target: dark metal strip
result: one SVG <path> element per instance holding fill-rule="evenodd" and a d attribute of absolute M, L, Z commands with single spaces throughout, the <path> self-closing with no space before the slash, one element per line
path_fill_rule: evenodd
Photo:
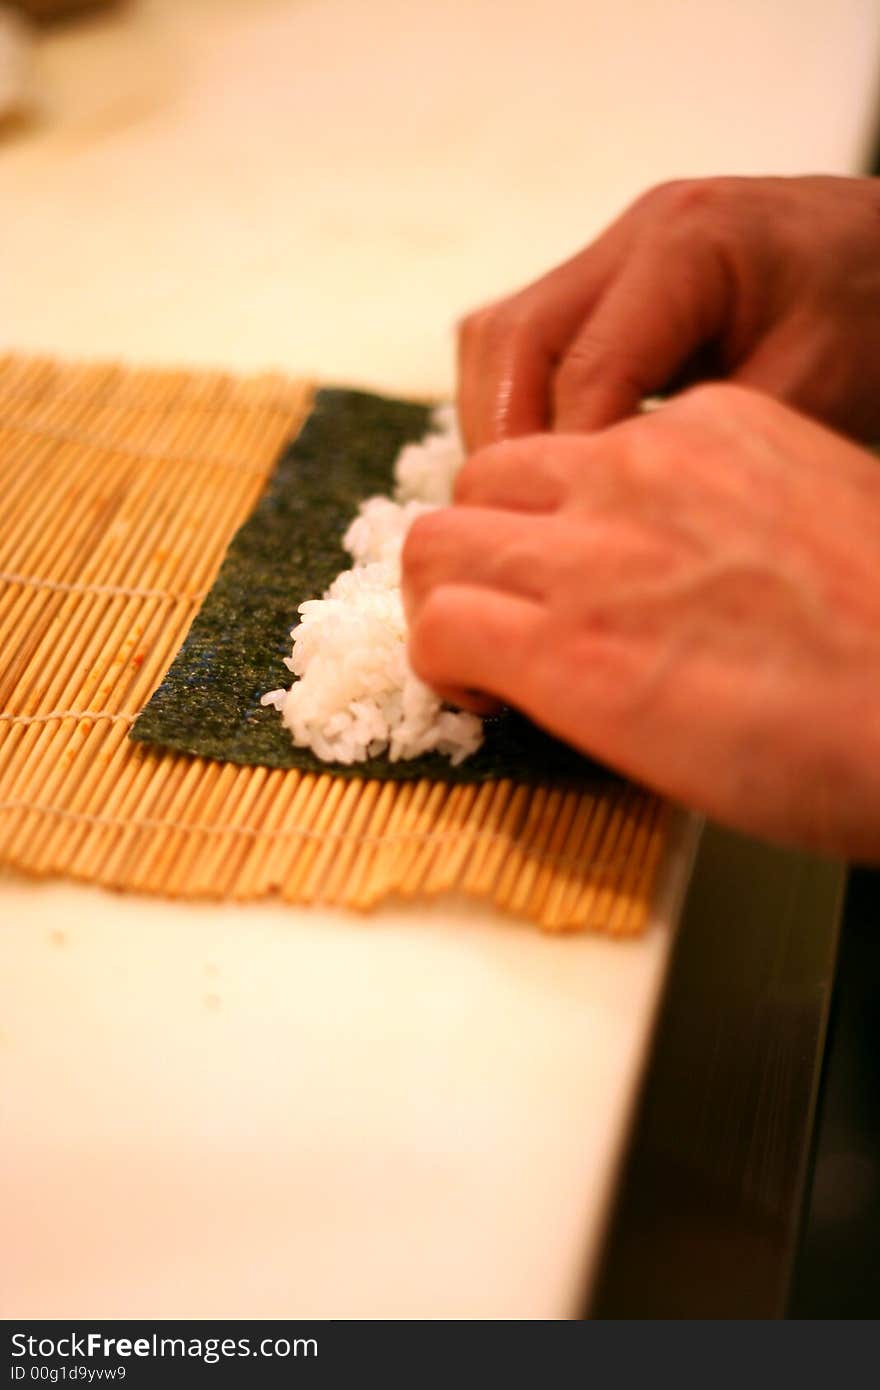
<path fill-rule="evenodd" d="M 837 863 L 772 847 L 709 825 L 702 840 L 675 948 L 618 1196 L 587 1315 L 602 1318 L 768 1318 L 782 1316 L 800 1223 L 836 955 L 845 868 Z"/>

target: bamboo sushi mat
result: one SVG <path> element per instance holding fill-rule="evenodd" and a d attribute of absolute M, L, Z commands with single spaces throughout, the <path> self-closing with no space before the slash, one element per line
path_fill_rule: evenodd
<path fill-rule="evenodd" d="M 0 864 L 37 877 L 63 876 L 120 890 L 186 898 L 250 900 L 276 895 L 287 901 L 367 908 L 388 897 L 462 891 L 551 929 L 590 928 L 624 936 L 639 932 L 646 923 L 669 822 L 666 805 L 641 789 L 618 783 L 593 792 L 528 787 L 504 781 L 454 787 L 438 782 L 383 783 L 215 762 L 156 750 L 128 741 L 129 727 L 170 665 L 219 567 L 231 536 L 253 507 L 277 456 L 307 415 L 312 387 L 274 375 L 241 380 L 215 373 L 68 365 L 11 356 L 0 361 Z"/>

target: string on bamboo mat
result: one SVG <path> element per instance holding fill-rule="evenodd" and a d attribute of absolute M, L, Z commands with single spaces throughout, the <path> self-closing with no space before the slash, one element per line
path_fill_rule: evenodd
<path fill-rule="evenodd" d="M 40 877 L 61 875 L 122 890 L 191 898 L 257 899 L 276 894 L 286 901 L 367 908 L 388 897 L 463 891 L 552 929 L 590 928 L 626 935 L 643 929 L 668 826 L 664 804 L 642 790 L 613 779 L 589 785 L 532 785 L 507 776 L 457 786 L 423 775 L 403 784 L 340 777 L 304 767 L 245 766 L 131 743 L 130 727 L 164 677 L 209 592 L 231 538 L 255 507 L 284 445 L 297 436 L 314 397 L 309 383 L 270 376 L 239 379 L 221 373 L 131 370 L 114 365 L 70 365 L 12 356 L 0 360 L 0 484 L 5 505 L 0 547 L 0 864 Z"/>

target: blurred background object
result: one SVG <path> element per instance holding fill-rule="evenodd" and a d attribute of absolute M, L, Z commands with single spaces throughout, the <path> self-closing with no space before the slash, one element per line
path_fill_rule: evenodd
<path fill-rule="evenodd" d="M 121 7 L 120 0 L 0 0 L 0 126 L 18 122 L 18 118 L 32 116 L 35 98 L 40 85 L 35 73 L 35 33 L 31 23 L 49 21 Z"/>
<path fill-rule="evenodd" d="M 11 7 L 19 10 L 36 20 L 52 19 L 75 14 L 82 11 L 106 8 L 119 2 L 117 0 L 10 0 Z"/>
<path fill-rule="evenodd" d="M 858 866 L 850 877 L 833 1006 L 830 1038 L 825 1061 L 823 1091 L 813 1176 L 799 1258 L 795 1270 L 789 1316 L 797 1318 L 873 1319 L 880 1315 L 880 931 L 880 873 Z"/>
<path fill-rule="evenodd" d="M 1 6 L 0 11 L 0 123 L 19 115 L 27 105 L 31 88 L 32 74 L 32 41 L 29 26 L 9 6 Z"/>

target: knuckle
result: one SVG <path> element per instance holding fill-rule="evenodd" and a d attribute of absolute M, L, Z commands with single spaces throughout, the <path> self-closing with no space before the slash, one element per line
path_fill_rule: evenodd
<path fill-rule="evenodd" d="M 682 393 L 671 405 L 675 413 L 703 420 L 710 420 L 721 416 L 742 415 L 751 409 L 755 393 L 742 386 L 726 382 L 714 381 L 697 385 Z"/>
<path fill-rule="evenodd" d="M 496 300 L 480 306 L 463 316 L 457 323 L 457 334 L 460 342 L 473 342 L 506 330 L 508 323 L 515 322 L 518 312 L 516 304 L 518 296 L 505 299 Z"/>
<path fill-rule="evenodd" d="M 594 339 L 583 339 L 572 347 L 557 368 L 554 385 L 557 396 L 569 397 L 592 385 L 603 372 L 609 356 L 607 345 L 598 342 Z"/>
<path fill-rule="evenodd" d="M 504 302 L 478 311 L 461 322 L 458 327 L 456 348 L 460 369 L 473 372 L 485 370 L 499 357 L 509 351 L 511 344 L 529 335 L 531 331 L 520 310 Z"/>
<path fill-rule="evenodd" d="M 635 356 L 595 335 L 583 335 L 572 346 L 557 370 L 555 384 L 557 400 L 569 401 L 597 385 L 618 384 L 629 387 L 638 392 L 645 388 L 644 373 Z"/>
<path fill-rule="evenodd" d="M 631 512 L 635 514 L 663 485 L 664 476 L 668 468 L 668 456 L 674 453 L 666 433 L 658 428 L 659 420 L 649 428 L 645 424 L 647 417 L 636 416 L 613 427 L 604 434 L 588 469 L 581 469 L 565 510 L 589 516 L 591 533 L 597 542 L 607 535 L 613 518 L 617 522 Z"/>
<path fill-rule="evenodd" d="M 661 185 L 659 191 L 668 213 L 675 217 L 691 217 L 695 215 L 701 215 L 717 206 L 723 191 L 723 180 L 712 178 L 673 180 Z"/>
<path fill-rule="evenodd" d="M 639 195 L 633 205 L 633 210 L 640 212 L 650 212 L 654 214 L 666 216 L 671 208 L 675 207 L 679 201 L 685 200 L 689 189 L 695 181 L 686 179 L 670 179 L 653 185 Z"/>
<path fill-rule="evenodd" d="M 536 314 L 536 295 L 534 291 L 523 291 L 504 302 L 500 316 L 500 325 L 507 335 L 527 334 L 531 333 L 534 325 Z"/>
<path fill-rule="evenodd" d="M 646 205 L 670 199 L 680 189 L 690 181 L 682 179 L 671 179 L 662 181 L 652 186 L 641 195 L 639 202 Z"/>
<path fill-rule="evenodd" d="M 472 504 L 484 498 L 491 483 L 505 463 L 510 453 L 509 445 L 503 441 L 496 444 L 488 445 L 469 456 L 461 466 L 453 481 L 453 497 L 456 504 L 463 505 Z"/>

